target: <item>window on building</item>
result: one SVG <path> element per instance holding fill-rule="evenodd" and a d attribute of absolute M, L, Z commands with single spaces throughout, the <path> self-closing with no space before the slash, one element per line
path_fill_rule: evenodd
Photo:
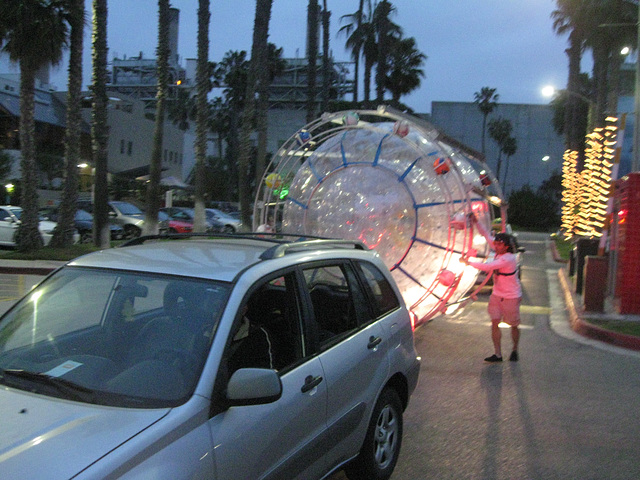
<path fill-rule="evenodd" d="M 130 157 L 132 154 L 132 141 L 129 141 L 127 147 L 127 153 Z"/>

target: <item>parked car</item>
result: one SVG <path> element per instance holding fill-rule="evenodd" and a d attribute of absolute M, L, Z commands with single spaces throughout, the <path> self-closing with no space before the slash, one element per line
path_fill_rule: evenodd
<path fill-rule="evenodd" d="M 185 207 L 166 207 L 159 210 L 168 215 L 170 219 L 189 223 L 193 226 L 195 214 L 193 208 Z M 206 232 L 221 232 L 223 229 L 223 225 L 219 222 L 208 217 L 206 218 Z"/>
<path fill-rule="evenodd" d="M 169 227 L 168 232 L 171 233 L 191 233 L 193 229 L 193 224 L 190 222 L 179 220 L 171 219 L 163 210 L 158 211 L 159 219 L 167 223 Z"/>
<path fill-rule="evenodd" d="M 418 380 L 419 368 L 409 311 L 380 256 L 357 242 L 323 240 L 287 241 L 240 236 L 214 239 L 200 237 L 164 242 L 135 239 L 122 247 L 94 253 L 73 260 L 48 277 L 0 318 L 0 401 L 2 417 L 0 468 L 3 478 L 34 478 L 61 479 L 148 478 L 177 480 L 194 478 L 222 480 L 279 478 L 317 480 L 344 466 L 351 479 L 389 479 L 398 458 L 403 430 L 403 414 Z"/>
<path fill-rule="evenodd" d="M 75 227 L 80 236 L 79 243 L 89 243 L 93 241 L 93 216 L 89 213 L 81 209 L 77 209 L 75 214 L 74 221 Z M 111 240 L 122 240 L 125 236 L 124 230 L 120 225 L 110 224 L 109 227 Z M 47 208 L 40 211 L 41 218 L 56 222 L 57 222 L 59 213 L 57 208 Z"/>
<path fill-rule="evenodd" d="M 213 223 L 214 221 L 222 225 L 222 232 L 227 233 L 235 233 L 241 229 L 242 223 L 240 219 L 233 216 L 217 209 L 211 208 L 207 208 L 206 211 L 207 219 Z"/>
<path fill-rule="evenodd" d="M 0 206 L 0 245 L 7 246 L 16 246 L 15 235 L 21 222 L 20 219 L 22 212 L 22 207 L 7 205 L 5 206 Z M 43 245 L 47 246 L 50 242 L 57 224 L 54 222 L 41 217 L 38 228 L 42 238 Z M 76 243 L 81 239 L 77 231 L 74 235 L 74 242 Z"/>
<path fill-rule="evenodd" d="M 121 226 L 124 230 L 126 238 L 135 238 L 141 235 L 144 222 L 145 214 L 136 206 L 128 202 L 120 201 L 108 201 L 110 223 Z M 87 200 L 82 200 L 78 202 L 78 208 L 87 211 L 92 214 L 94 213 L 94 207 L 92 202 Z M 159 229 L 160 233 L 167 233 L 169 229 L 168 223 L 159 222 Z"/>

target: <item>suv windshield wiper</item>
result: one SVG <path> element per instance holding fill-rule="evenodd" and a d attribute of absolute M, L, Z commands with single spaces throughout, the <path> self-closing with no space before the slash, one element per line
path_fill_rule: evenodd
<path fill-rule="evenodd" d="M 17 382 L 14 380 L 25 380 L 30 383 L 52 387 L 66 398 L 77 400 L 90 403 L 95 403 L 95 392 L 91 389 L 82 386 L 61 378 L 48 375 L 44 373 L 40 373 L 18 369 L 6 369 L 0 371 L 0 379 L 8 380 L 13 379 L 11 383 L 15 386 L 19 385 L 24 387 L 24 382 Z M 29 389 L 35 393 L 39 393 L 37 390 Z"/>

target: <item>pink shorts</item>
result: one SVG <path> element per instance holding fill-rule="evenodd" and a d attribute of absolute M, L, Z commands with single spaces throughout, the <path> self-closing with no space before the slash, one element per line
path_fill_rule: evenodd
<path fill-rule="evenodd" d="M 488 305 L 488 312 L 491 319 L 499 321 L 501 320 L 511 326 L 518 326 L 520 323 L 520 308 L 521 298 L 502 298 L 491 294 Z"/>

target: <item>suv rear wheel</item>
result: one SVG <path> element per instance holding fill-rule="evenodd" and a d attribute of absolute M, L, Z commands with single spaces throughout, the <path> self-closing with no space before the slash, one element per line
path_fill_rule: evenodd
<path fill-rule="evenodd" d="M 350 480 L 386 480 L 390 478 L 398 458 L 400 449 L 403 429 L 402 408 L 401 400 L 395 390 L 386 387 L 381 394 L 374 408 L 365 439 L 359 454 L 351 463 L 346 466 L 345 471 Z"/>

